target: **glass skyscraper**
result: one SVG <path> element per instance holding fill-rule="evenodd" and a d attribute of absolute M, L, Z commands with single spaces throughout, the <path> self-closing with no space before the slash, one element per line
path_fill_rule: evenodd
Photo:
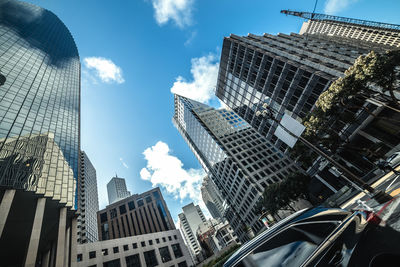
<path fill-rule="evenodd" d="M 72 244 L 67 240 L 71 233 L 72 216 L 77 206 L 76 197 L 80 140 L 80 63 L 78 51 L 73 38 L 66 26 L 52 12 L 30 4 L 12 0 L 0 0 L 0 73 L 4 83 L 0 88 L 0 195 L 1 199 L 0 230 L 0 248 L 2 255 L 2 265 L 32 265 L 41 260 L 49 260 L 59 266 L 64 260 L 64 247 Z M 49 253 L 55 249 L 57 253 Z"/>
<path fill-rule="evenodd" d="M 222 197 L 223 208 L 222 209 L 223 215 L 228 221 L 241 241 L 247 241 L 248 237 L 244 231 L 245 227 L 251 227 L 254 232 L 261 231 L 263 224 L 258 219 L 254 209 L 257 201 L 261 199 L 264 189 L 269 185 L 282 180 L 290 173 L 298 170 L 297 165 L 279 151 L 253 128 L 233 111 L 222 109 L 217 110 L 204 104 L 175 94 L 175 111 L 173 119 L 174 124 L 197 158 L 204 169 L 211 180 Z M 207 203 L 207 199 L 203 200 Z"/>

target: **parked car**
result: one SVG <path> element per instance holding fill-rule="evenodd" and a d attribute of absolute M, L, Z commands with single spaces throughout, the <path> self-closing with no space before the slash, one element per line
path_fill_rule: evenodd
<path fill-rule="evenodd" d="M 382 244 L 374 241 L 368 241 L 368 232 L 378 227 L 385 228 L 378 226 L 381 220 L 373 213 L 361 210 L 351 211 L 318 207 L 313 209 L 303 210 L 296 213 L 275 225 L 244 245 L 224 263 L 223 267 L 252 267 L 263 266 L 267 267 L 284 266 L 374 266 L 376 261 L 380 264 L 384 261 L 396 259 L 398 265 L 400 261 L 398 240 L 400 233 L 393 230 L 397 235 L 390 233 L 389 236 L 393 236 L 393 243 L 389 240 L 385 240 Z M 387 244 L 388 248 L 383 248 L 383 243 Z M 391 266 L 386 262 L 384 266 Z M 374 244 L 379 244 L 375 249 Z"/>
<path fill-rule="evenodd" d="M 398 165 L 400 164 L 400 151 L 394 153 L 386 159 L 387 164 L 392 167 L 394 168 Z"/>

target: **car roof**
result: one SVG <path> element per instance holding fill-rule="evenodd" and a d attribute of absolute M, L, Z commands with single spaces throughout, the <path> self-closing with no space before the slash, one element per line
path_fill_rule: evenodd
<path fill-rule="evenodd" d="M 286 226 L 303 221 L 308 220 L 314 220 L 321 216 L 332 215 L 336 214 L 347 215 L 351 213 L 351 212 L 342 209 L 319 207 L 304 209 L 297 212 L 276 223 L 269 229 L 263 232 L 251 240 L 246 243 L 238 250 L 224 263 L 224 267 L 232 266 L 240 260 L 254 249 L 266 241 L 269 237 L 273 235 L 281 229 Z"/>

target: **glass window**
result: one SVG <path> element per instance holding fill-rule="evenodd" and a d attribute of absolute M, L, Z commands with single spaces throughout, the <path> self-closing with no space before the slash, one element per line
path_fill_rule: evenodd
<path fill-rule="evenodd" d="M 120 214 L 125 214 L 126 212 L 126 208 L 125 204 L 120 206 L 119 207 Z"/>
<path fill-rule="evenodd" d="M 186 261 L 184 261 L 179 263 L 178 262 L 178 267 L 188 267 Z"/>
<path fill-rule="evenodd" d="M 144 241 L 142 241 L 141 244 L 142 247 L 145 247 L 146 245 Z"/>
<path fill-rule="evenodd" d="M 77 262 L 81 262 L 83 258 L 82 254 L 77 254 Z"/>
<path fill-rule="evenodd" d="M 157 244 L 161 242 L 160 241 L 159 238 L 157 238 L 155 239 Z"/>
<path fill-rule="evenodd" d="M 149 240 L 148 243 L 149 241 L 149 245 L 153 245 L 153 240 Z"/>
<path fill-rule="evenodd" d="M 145 196 L 146 203 L 151 203 L 152 201 L 152 199 L 150 195 L 146 195 L 148 196 Z"/>
<path fill-rule="evenodd" d="M 146 264 L 147 267 L 153 267 L 158 265 L 158 262 L 156 257 L 155 250 L 152 250 L 144 252 L 144 256 Z"/>
<path fill-rule="evenodd" d="M 127 251 L 129 249 L 128 245 L 123 245 L 124 252 L 125 251 Z"/>
<path fill-rule="evenodd" d="M 125 257 L 127 267 L 141 267 L 140 258 L 139 254 L 134 254 L 136 255 L 133 255 Z"/>
<path fill-rule="evenodd" d="M 175 236 L 174 234 L 174 239 L 177 240 L 178 239 L 176 234 Z"/>
<path fill-rule="evenodd" d="M 138 248 L 137 247 L 137 243 L 132 243 L 133 250 L 134 249 Z"/>
<path fill-rule="evenodd" d="M 164 237 L 162 237 L 163 242 L 166 242 L 166 238 Z"/>
<path fill-rule="evenodd" d="M 110 210 L 110 215 L 111 219 L 118 217 L 117 216 L 117 212 L 115 208 L 114 208 Z"/>
<path fill-rule="evenodd" d="M 284 261 L 285 266 L 298 266 L 306 260 L 323 241 L 335 228 L 337 224 L 331 223 L 309 223 L 303 224 L 295 225 L 273 237 L 257 248 L 245 258 L 242 261 L 238 266 L 281 266 Z"/>
<path fill-rule="evenodd" d="M 160 255 L 163 263 L 167 262 L 171 260 L 171 255 L 169 251 L 168 246 L 164 246 L 166 247 L 159 248 Z"/>
<path fill-rule="evenodd" d="M 137 205 L 140 207 L 144 205 L 144 202 L 142 198 L 137 200 Z"/>
<path fill-rule="evenodd" d="M 108 249 L 102 249 L 102 255 L 104 256 L 108 255 Z"/>
<path fill-rule="evenodd" d="M 134 201 L 130 201 L 129 203 L 128 201 L 128 206 L 129 210 L 131 210 L 135 209 L 135 205 Z"/>
<path fill-rule="evenodd" d="M 121 267 L 120 259 L 118 259 L 109 261 L 103 263 L 103 267 Z"/>
<path fill-rule="evenodd" d="M 183 254 L 180 247 L 179 243 L 175 244 L 174 244 L 171 246 L 174 254 L 175 258 L 179 258 L 183 256 Z"/>
<path fill-rule="evenodd" d="M 101 223 L 103 223 L 107 221 L 108 220 L 107 215 L 107 213 L 105 212 L 101 214 L 100 215 L 100 219 Z"/>
<path fill-rule="evenodd" d="M 114 253 L 118 253 L 119 251 L 119 247 L 113 247 L 113 251 Z"/>
<path fill-rule="evenodd" d="M 172 241 L 172 237 L 170 236 L 168 236 L 168 240 L 171 241 Z"/>
<path fill-rule="evenodd" d="M 96 251 L 90 251 L 89 254 L 89 259 L 96 258 Z"/>

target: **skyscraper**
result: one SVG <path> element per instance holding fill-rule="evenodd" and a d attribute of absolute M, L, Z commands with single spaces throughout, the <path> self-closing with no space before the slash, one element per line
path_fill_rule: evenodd
<path fill-rule="evenodd" d="M 80 162 L 81 174 L 80 179 L 78 185 L 79 191 L 78 197 L 80 214 L 78 218 L 78 242 L 81 243 L 94 242 L 98 240 L 97 219 L 97 212 L 99 209 L 98 196 L 96 171 L 90 160 L 85 152 L 81 150 L 80 155 Z"/>
<path fill-rule="evenodd" d="M 293 33 L 289 35 L 283 34 L 274 35 L 268 34 L 257 36 L 252 34 L 242 37 L 233 34 L 224 39 L 217 85 L 216 95 L 220 99 L 249 123 L 260 133 L 282 151 L 286 151 L 289 146 L 277 137 L 277 122 L 256 115 L 257 110 L 262 110 L 262 106 L 265 102 L 276 111 L 278 120 L 291 117 L 294 124 L 299 123 L 313 107 L 320 94 L 328 88 L 333 80 L 343 76 L 345 71 L 350 67 L 359 56 L 374 50 L 380 51 L 392 48 L 388 46 L 339 36 L 332 37 L 327 35 L 311 34 L 300 35 Z"/>
<path fill-rule="evenodd" d="M 76 240 L 76 220 L 71 219 L 77 207 L 76 195 L 78 174 L 80 138 L 80 64 L 78 51 L 70 32 L 59 18 L 51 12 L 31 4 L 10 0 L 0 2 L 0 71 L 5 83 L 0 86 L 0 194 L 1 198 L 0 209 L 0 246 L 2 265 L 24 266 L 34 266 L 38 261 L 51 262 L 57 266 L 63 266 L 66 255 L 64 251 L 69 251 L 68 246 L 73 245 L 70 240 Z"/>
<path fill-rule="evenodd" d="M 194 259 L 202 260 L 201 252 L 202 250 L 199 242 L 197 238 L 197 229 L 201 223 L 206 222 L 205 216 L 198 205 L 195 206 L 193 203 L 191 203 L 181 208 L 184 211 L 178 215 L 180 227 L 187 244 L 189 245 L 189 249 Z"/>
<path fill-rule="evenodd" d="M 131 196 L 115 202 L 107 206 L 104 210 L 97 211 L 98 221 L 99 240 L 106 240 L 120 238 L 124 237 L 141 235 L 163 231 L 174 230 L 175 226 L 163 197 L 159 188 L 155 188 L 141 194 L 135 194 Z"/>
<path fill-rule="evenodd" d="M 117 177 L 113 177 L 107 185 L 107 192 L 108 196 L 109 204 L 111 204 L 117 201 L 125 198 L 131 195 L 131 194 L 127 189 L 125 181 L 125 180 L 126 179 L 115 176 Z"/>
<path fill-rule="evenodd" d="M 175 94 L 175 111 L 173 119 L 174 124 L 195 155 L 226 202 L 226 211 L 224 215 L 234 229 L 235 233 L 242 242 L 248 240 L 244 228 L 251 227 L 255 233 L 260 230 L 263 226 L 254 212 L 254 208 L 265 188 L 269 185 L 279 181 L 290 173 L 298 170 L 297 165 L 284 155 L 233 111 L 222 109 L 216 110 L 206 105 Z"/>
<path fill-rule="evenodd" d="M 220 218 L 222 219 L 225 213 L 226 209 L 226 201 L 224 201 L 218 189 L 214 183 L 209 177 L 210 176 L 205 176 L 201 187 L 201 192 L 203 201 L 207 207 L 210 213 L 214 219 Z"/>

